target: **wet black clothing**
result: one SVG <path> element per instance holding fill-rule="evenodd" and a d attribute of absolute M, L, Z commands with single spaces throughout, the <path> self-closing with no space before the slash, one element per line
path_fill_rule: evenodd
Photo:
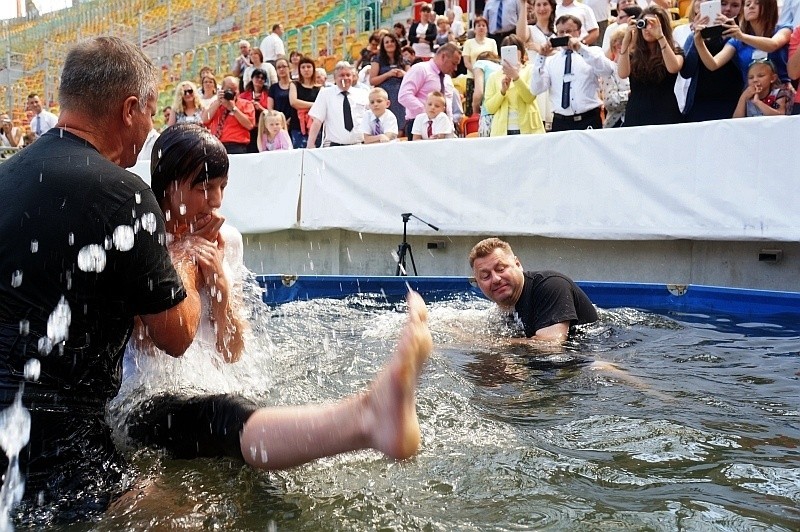
<path fill-rule="evenodd" d="M 540 271 L 538 272 L 524 272 L 524 280 L 523 291 L 515 307 L 515 311 L 524 326 L 526 338 L 534 336 L 537 330 L 568 320 L 572 326 L 597 321 L 598 317 L 596 310 L 586 294 L 569 278 L 557 272 L 551 271 Z"/>
<path fill-rule="evenodd" d="M 56 127 L 0 167 L 0 196 L 4 203 L 0 215 L 0 409 L 10 404 L 24 377 L 25 362 L 35 357 L 42 365 L 38 382 L 26 382 L 22 403 L 32 415 L 31 444 L 21 452 L 20 463 L 27 480 L 26 496 L 34 496 L 46 484 L 56 492 L 99 482 L 84 464 L 69 464 L 69 460 L 84 458 L 98 462 L 98 467 L 115 466 L 102 463 L 116 456 L 104 418 L 106 402 L 118 392 L 120 363 L 136 315 L 159 313 L 178 304 L 187 296 L 165 246 L 165 227 L 160 207 L 147 183 L 104 158 L 86 141 Z M 69 324 L 67 341 L 53 331 L 57 316 Z M 57 342 L 52 350 L 37 348 L 49 336 Z M 70 469 L 71 473 L 59 473 L 56 469 Z"/>
<path fill-rule="evenodd" d="M 171 456 L 180 459 L 188 459 L 200 457 L 233 457 L 243 460 L 240 445 L 240 436 L 246 421 L 258 407 L 255 403 L 241 397 L 229 395 L 215 395 L 190 398 L 167 394 L 156 396 L 148 400 L 129 416 L 126 424 L 128 436 L 134 441 L 147 446 L 168 449 Z"/>

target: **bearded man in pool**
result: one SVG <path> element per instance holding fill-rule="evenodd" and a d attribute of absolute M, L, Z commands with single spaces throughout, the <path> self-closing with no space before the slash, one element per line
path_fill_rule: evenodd
<path fill-rule="evenodd" d="M 19 390 L 30 415 L 30 436 L 26 445 L 24 423 L 0 416 L 4 446 L 20 433 L 19 465 L 25 480 L 25 505 L 14 514 L 28 526 L 72 523 L 103 511 L 125 486 L 126 461 L 115 448 L 105 416 L 107 403 L 118 391 L 122 355 L 137 316 L 153 344 L 170 356 L 181 356 L 193 342 L 201 316 L 201 291 L 210 288 L 199 267 L 201 256 L 170 256 L 181 250 L 167 247 L 164 215 L 152 190 L 139 177 L 123 169 L 134 165 L 151 127 L 156 108 L 158 70 L 140 48 L 116 37 L 98 37 L 76 44 L 66 56 L 59 91 L 61 111 L 58 124 L 28 148 L 0 166 L 0 236 L 0 410 L 12 404 Z M 352 429 L 319 435 L 318 445 L 276 463 L 250 463 L 260 468 L 287 467 L 318 457 L 371 446 L 396 459 L 416 453 L 420 440 L 414 400 L 418 374 L 432 347 L 423 299 L 413 293 L 409 295 L 409 318 L 391 359 L 364 394 L 350 398 L 341 408 Z M 273 420 L 279 427 L 269 433 L 244 434 L 269 451 L 282 445 L 303 447 L 286 438 L 280 423 L 294 427 L 325 410 L 308 405 L 305 409 L 287 407 L 278 413 L 261 409 L 247 413 L 257 428 Z M 211 239 L 224 220 L 210 217 L 184 238 Z M 214 418 L 227 414 L 206 409 L 210 417 L 197 420 L 203 427 L 223 425 Z M 5 471 L 11 461 L 1 454 L 0 469 Z M 242 438 L 244 449 L 255 444 Z"/>
<path fill-rule="evenodd" d="M 469 261 L 478 286 L 486 297 L 508 312 L 516 312 L 524 326 L 525 336 L 532 341 L 541 341 L 560 344 L 566 340 L 572 326 L 597 321 L 598 317 L 596 310 L 586 294 L 570 279 L 564 275 L 553 271 L 526 272 L 508 243 L 497 238 L 488 238 L 477 243 L 470 252 Z"/>

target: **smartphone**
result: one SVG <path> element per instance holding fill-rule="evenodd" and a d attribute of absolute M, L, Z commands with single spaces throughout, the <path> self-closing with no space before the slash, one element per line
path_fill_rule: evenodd
<path fill-rule="evenodd" d="M 708 26 L 717 26 L 716 20 L 721 13 L 721 0 L 708 0 L 700 4 L 700 13 L 701 17 L 708 17 Z"/>
<path fill-rule="evenodd" d="M 703 28 L 700 33 L 703 38 L 706 39 L 718 38 L 722 36 L 723 32 L 728 28 L 722 25 L 714 25 Z"/>
<path fill-rule="evenodd" d="M 570 37 L 568 36 L 564 36 L 560 37 L 550 37 L 550 43 L 553 48 L 559 47 L 563 47 L 568 45 Z"/>
<path fill-rule="evenodd" d="M 517 46 L 512 45 L 508 46 L 502 46 L 500 52 L 501 50 L 501 59 L 507 62 L 511 65 L 517 67 L 519 66 L 518 55 L 518 50 Z"/>

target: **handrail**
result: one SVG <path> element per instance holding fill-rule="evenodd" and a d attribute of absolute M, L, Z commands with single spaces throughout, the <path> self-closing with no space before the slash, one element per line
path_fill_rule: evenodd
<path fill-rule="evenodd" d="M 346 20 L 342 18 L 331 21 L 331 25 L 329 28 L 331 38 L 332 40 L 337 26 L 341 24 L 342 30 L 342 51 L 341 58 L 344 59 L 347 54 L 347 39 L 349 32 L 349 25 Z M 333 53 L 332 44 L 330 50 L 331 50 L 330 55 L 336 55 Z"/>

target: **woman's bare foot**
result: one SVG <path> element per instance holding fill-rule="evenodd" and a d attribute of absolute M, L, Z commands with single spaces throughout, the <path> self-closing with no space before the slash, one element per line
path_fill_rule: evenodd
<path fill-rule="evenodd" d="M 432 339 L 427 323 L 427 309 L 423 300 L 416 292 L 408 292 L 408 320 L 403 330 L 392 358 L 375 379 L 366 398 L 366 431 L 371 440 L 370 446 L 395 459 L 405 459 L 416 453 L 420 442 L 420 433 L 416 410 L 416 391 L 418 378 L 424 364 L 429 358 L 432 348 Z"/>

